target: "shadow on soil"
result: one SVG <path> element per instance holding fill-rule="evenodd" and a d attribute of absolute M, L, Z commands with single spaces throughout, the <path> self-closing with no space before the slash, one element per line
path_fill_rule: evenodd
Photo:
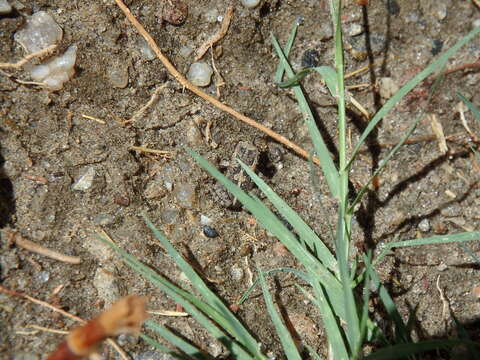
<path fill-rule="evenodd" d="M 1 145 L 0 147 L 0 228 L 4 227 L 10 223 L 11 218 L 15 211 L 15 203 L 14 198 L 13 187 L 12 183 L 6 176 L 3 171 L 3 167 L 5 160 L 1 154 Z"/>

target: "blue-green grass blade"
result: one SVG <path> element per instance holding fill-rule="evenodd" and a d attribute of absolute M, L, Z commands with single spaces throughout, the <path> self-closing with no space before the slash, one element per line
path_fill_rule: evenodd
<path fill-rule="evenodd" d="M 338 216 L 335 241 L 336 251 L 340 276 L 345 304 L 345 308 L 347 331 L 347 338 L 352 354 L 360 338 L 360 327 L 356 304 L 355 302 L 348 262 L 348 252 L 349 240 L 346 234 L 346 226 L 344 214 L 344 210 L 340 207 L 338 212 Z"/>
<path fill-rule="evenodd" d="M 375 288 L 378 288 L 379 295 L 385 309 L 389 317 L 393 322 L 395 326 L 395 331 L 397 342 L 410 343 L 412 341 L 411 337 L 403 320 L 396 306 L 384 285 L 380 281 L 375 271 L 371 271 L 370 275 Z"/>
<path fill-rule="evenodd" d="M 230 349 L 234 353 L 243 358 L 247 358 L 253 354 L 260 359 L 266 359 L 258 350 L 259 346 L 253 339 L 254 344 L 249 343 L 251 336 L 244 338 L 240 336 L 237 339 L 249 350 L 254 349 L 250 354 L 245 350 L 225 332 L 215 325 L 211 324 L 211 319 L 215 322 L 223 329 L 229 333 L 235 332 L 231 328 L 231 323 L 230 319 L 225 319 L 225 314 L 218 311 L 210 305 L 205 303 L 195 296 L 173 284 L 121 248 L 99 235 L 101 240 L 113 248 L 123 259 L 123 261 L 135 271 L 161 290 L 178 303 L 204 327 L 208 331 L 217 339 Z"/>
<path fill-rule="evenodd" d="M 292 87 L 300 109 L 304 117 L 316 153 L 320 160 L 320 164 L 330 190 L 332 196 L 338 198 L 340 189 L 338 171 L 336 168 L 331 155 L 327 148 L 321 135 L 315 123 L 314 117 L 309 106 L 300 84 Z M 286 73 L 289 78 L 295 75 L 276 38 L 272 34 L 272 42 L 277 54 L 280 58 L 280 62 L 284 66 Z"/>
<path fill-rule="evenodd" d="M 399 344 L 384 348 L 377 351 L 365 357 L 364 360 L 389 360 L 404 359 L 410 356 L 434 350 L 439 349 L 465 344 L 471 343 L 473 345 L 479 345 L 474 343 L 468 342 L 464 340 L 433 340 L 429 341 L 425 341 L 414 343 Z"/>
<path fill-rule="evenodd" d="M 308 352 L 313 360 L 322 360 L 322 359 L 311 346 L 307 344 L 303 344 L 308 351 Z"/>
<path fill-rule="evenodd" d="M 440 235 L 424 238 L 401 241 L 392 242 L 385 245 L 382 251 L 379 255 L 375 260 L 375 263 L 378 263 L 391 249 L 395 248 L 416 246 L 438 244 L 457 243 L 461 243 L 471 241 L 476 241 L 480 240 L 480 231 L 474 231 L 472 232 L 464 232 L 456 234 Z"/>
<path fill-rule="evenodd" d="M 291 207 L 282 199 L 257 175 L 250 168 L 240 161 L 239 162 L 242 167 L 259 188 L 271 202 L 283 218 L 290 223 L 297 233 L 302 241 L 304 241 L 311 249 L 315 249 L 317 251 L 318 257 L 325 267 L 336 273 L 338 271 L 337 266 L 337 262 L 334 256 L 321 240 L 315 233 Z"/>
<path fill-rule="evenodd" d="M 337 360 L 350 359 L 343 335 L 343 331 L 338 321 L 331 299 L 328 299 L 325 293 L 324 288 L 314 276 L 314 274 L 311 274 L 312 278 L 311 283 L 315 296 L 312 296 L 306 292 L 303 288 L 299 287 L 302 292 L 316 305 L 321 316 L 322 320 L 333 355 L 333 359 Z"/>
<path fill-rule="evenodd" d="M 254 217 L 258 220 L 260 225 L 280 240 L 287 248 L 299 261 L 306 269 L 311 269 L 316 272 L 319 279 L 323 284 L 335 307 L 335 311 L 344 320 L 344 302 L 341 284 L 338 280 L 317 258 L 298 242 L 296 238 L 277 217 L 277 216 L 260 201 L 250 196 L 233 183 L 206 160 L 192 150 L 188 149 L 186 150 L 195 160 L 199 164 L 231 192 Z"/>
<path fill-rule="evenodd" d="M 301 80 L 310 73 L 314 71 L 318 72 L 329 90 L 331 95 L 335 97 L 337 96 L 337 74 L 335 70 L 331 67 L 327 66 L 319 66 L 321 67 L 305 68 L 295 74 L 294 76 L 283 82 L 278 83 L 278 86 L 282 88 L 288 88 L 293 86 L 298 85 Z"/>
<path fill-rule="evenodd" d="M 285 56 L 288 57 L 294 42 L 296 35 L 297 30 L 299 25 L 300 25 L 300 18 L 297 18 L 293 24 L 292 27 L 289 37 L 285 46 L 284 49 Z M 280 83 L 282 80 L 285 70 L 284 66 L 283 66 L 282 62 L 279 62 L 275 75 L 274 79 L 276 83 Z"/>
<path fill-rule="evenodd" d="M 409 92 L 417 85 L 435 71 L 440 69 L 445 65 L 449 58 L 453 56 L 459 49 L 470 41 L 480 33 L 480 27 L 476 27 L 454 45 L 437 59 L 409 81 L 393 96 L 389 99 L 370 121 L 368 125 L 360 137 L 358 142 L 352 153 L 352 157 L 346 167 L 346 169 L 350 168 L 351 164 L 357 155 L 361 147 L 370 133 L 377 125 L 380 120 Z"/>
<path fill-rule="evenodd" d="M 360 319 L 360 326 L 359 324 L 360 332 L 360 336 L 353 353 L 355 357 L 360 358 L 362 349 L 363 343 L 366 338 L 368 327 L 368 323 L 369 319 L 368 315 L 370 295 L 371 275 L 372 270 L 373 272 L 371 261 L 371 251 L 368 254 L 364 256 L 365 268 L 365 275 L 363 287 L 362 302 L 363 300 L 362 309 L 362 313 Z"/>
<path fill-rule="evenodd" d="M 293 274 L 307 282 L 311 281 L 310 280 L 309 276 L 304 272 L 291 268 L 280 268 L 276 269 L 271 269 L 269 270 L 264 272 L 264 276 L 280 273 L 293 273 Z M 238 302 L 238 306 L 242 304 L 247 300 L 251 293 L 255 288 L 258 284 L 261 278 L 257 278 L 252 284 L 245 292 Z"/>
<path fill-rule="evenodd" d="M 214 358 L 197 347 L 186 341 L 182 338 L 167 329 L 160 326 L 152 321 L 146 321 L 145 324 L 146 326 L 154 331 L 170 343 L 187 355 L 192 359 L 205 360 L 214 360 Z"/>
<path fill-rule="evenodd" d="M 271 319 L 275 327 L 277 335 L 278 335 L 284 352 L 288 360 L 301 360 L 301 357 L 291 336 L 291 335 L 280 317 L 275 308 L 271 295 L 268 290 L 264 275 L 260 269 L 258 269 L 260 281 L 261 286 L 267 309 Z"/>
<path fill-rule="evenodd" d="M 472 113 L 477 122 L 480 124 L 480 111 L 476 108 L 474 104 L 472 103 L 460 93 L 457 93 L 457 95 L 468 108 Z"/>
<path fill-rule="evenodd" d="M 234 337 L 239 340 L 254 354 L 258 351 L 258 344 L 256 341 L 244 327 L 241 323 L 212 291 L 208 287 L 201 278 L 182 256 L 176 250 L 166 238 L 154 225 L 146 216 L 143 216 L 144 220 L 155 236 L 161 243 L 175 262 L 186 275 L 191 282 L 191 283 L 200 293 L 209 305 L 216 309 L 223 319 L 219 324 L 227 330 Z"/>
<path fill-rule="evenodd" d="M 168 354 L 174 358 L 176 359 L 183 360 L 191 360 L 192 358 L 182 354 L 180 354 L 170 349 L 159 343 L 150 337 L 144 334 L 139 334 L 140 338 L 142 338 L 145 342 L 161 351 L 166 354 Z"/>

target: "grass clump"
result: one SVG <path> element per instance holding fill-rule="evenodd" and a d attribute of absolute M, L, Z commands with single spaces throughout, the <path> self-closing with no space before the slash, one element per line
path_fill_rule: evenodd
<path fill-rule="evenodd" d="M 335 67 L 323 66 L 295 73 L 288 62 L 288 56 L 299 24 L 295 23 L 287 43 L 283 49 L 273 35 L 272 42 L 280 62 L 275 78 L 279 86 L 292 88 L 310 134 L 314 149 L 331 194 L 338 202 L 337 224 L 333 236 L 334 254 L 322 241 L 301 217 L 246 165 L 241 165 L 279 214 L 294 228 L 291 232 L 274 212 L 256 197 L 244 192 L 193 150 L 186 150 L 199 164 L 230 191 L 257 220 L 259 224 L 281 241 L 302 265 L 302 269 L 284 269 L 258 270 L 259 275 L 254 285 L 260 284 L 266 305 L 287 359 L 301 359 L 305 357 L 295 343 L 276 307 L 266 285 L 265 277 L 277 272 L 291 272 L 309 284 L 297 287 L 317 308 L 327 335 L 329 359 L 341 360 L 348 359 L 396 359 L 411 358 L 419 353 L 462 343 L 467 345 L 475 357 L 478 346 L 469 342 L 466 335 L 457 339 L 413 342 L 409 324 L 403 320 L 393 300 L 375 272 L 375 266 L 391 249 L 399 247 L 455 243 L 459 244 L 480 239 L 480 232 L 463 233 L 388 243 L 376 258 L 370 253 L 352 257 L 352 218 L 357 205 L 361 202 L 369 184 L 365 184 L 354 197 L 348 190 L 349 174 L 361 147 L 382 118 L 415 86 L 435 72 L 441 70 L 451 56 L 480 32 L 480 28 L 474 29 L 407 83 L 377 112 L 361 135 L 350 156 L 347 156 L 344 72 L 341 24 L 341 1 L 330 0 L 330 5 L 335 37 Z M 128 253 L 109 242 L 131 268 L 149 280 L 179 304 L 230 351 L 232 359 L 267 359 L 257 341 L 221 300 L 214 294 L 190 265 L 180 255 L 161 232 L 145 217 L 145 222 L 179 267 L 189 278 L 198 295 L 193 294 L 171 283 Z M 312 70 L 320 75 L 337 102 L 338 116 L 338 163 L 334 162 L 318 129 L 302 88 L 298 82 Z M 169 330 L 150 321 L 145 324 L 172 345 L 174 349 L 167 348 L 145 335 L 141 335 L 147 342 L 179 359 L 212 359 L 202 349 Z M 394 329 L 394 337 L 386 335 L 372 318 L 368 307 L 372 289 L 376 291 Z M 373 174 L 372 179 L 382 171 L 387 163 L 399 150 L 418 124 L 419 117 L 411 125 L 399 144 L 387 154 Z M 366 354 L 364 345 L 368 342 L 375 345 L 375 350 Z M 312 359 L 322 358 L 305 344 Z M 253 286 L 240 301 L 245 301 Z"/>

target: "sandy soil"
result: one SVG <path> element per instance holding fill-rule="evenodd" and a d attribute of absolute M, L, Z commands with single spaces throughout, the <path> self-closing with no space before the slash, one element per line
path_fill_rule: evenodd
<path fill-rule="evenodd" d="M 30 13 L 45 9 L 65 31 L 59 52 L 74 44 L 78 46 L 76 74 L 60 91 L 50 92 L 37 86 L 21 84 L 15 80 L 30 80 L 27 70 L 8 71 L 13 77 L 0 74 L 0 227 L 13 229 L 34 242 L 83 260 L 77 265 L 56 261 L 8 244 L 6 233 L 0 233 L 1 285 L 52 303 L 87 320 L 120 296 L 131 293 L 145 294 L 152 309 L 175 309 L 174 303 L 131 271 L 94 237 L 96 229 L 103 228 L 117 243 L 166 276 L 180 283 L 185 280 L 138 216 L 145 212 L 181 251 L 188 251 L 228 304 L 234 303 L 249 286 L 249 271 L 296 265 L 295 259 L 253 221 L 248 212 L 224 208 L 214 197 L 215 182 L 183 151 L 185 146 L 191 147 L 227 172 L 234 148 L 241 139 L 256 145 L 261 153 L 258 170 L 270 184 L 330 244 L 329 225 L 334 224 L 334 202 L 321 178 L 320 194 L 313 189 L 307 162 L 256 130 L 225 114 L 181 87 L 145 47 L 145 43 L 112 0 L 96 1 L 10 1 L 20 9 L 0 17 L 0 62 L 14 62 L 24 55 L 13 37 Z M 469 148 L 476 145 L 459 120 L 457 91 L 480 105 L 479 73 L 476 69 L 449 74 L 428 105 L 429 87 L 418 87 L 382 123 L 352 171 L 352 185 L 358 190 L 389 148 L 381 145 L 396 142 L 419 114 L 435 115 L 449 138 L 447 153 L 442 153 L 436 140 L 422 141 L 404 147 L 383 173 L 357 214 L 354 238 L 359 247 L 373 248 L 383 242 L 478 229 L 479 169 Z M 185 74 L 193 60 L 195 50 L 220 27 L 219 19 L 230 5 L 235 9 L 229 33 L 215 46 L 214 63 L 220 74 L 205 91 L 238 110 L 310 151 L 311 142 L 291 91 L 279 89 L 272 81 L 277 62 L 269 39 L 272 32 L 284 43 L 292 24 L 299 16 L 302 22 L 290 59 L 296 70 L 306 65 L 333 64 L 332 40 L 327 1 L 297 1 L 263 0 L 257 9 L 245 9 L 238 1 L 207 0 L 187 1 L 189 12 L 185 24 L 176 26 L 162 21 L 163 1 L 128 1 L 128 5 L 179 71 Z M 384 96 L 423 69 L 439 51 L 449 48 L 480 20 L 480 10 L 469 1 L 437 0 L 372 1 L 366 12 L 349 0 L 344 10 L 345 39 L 352 47 L 346 54 L 347 74 L 375 61 L 372 69 L 348 80 L 348 85 L 366 84 L 350 93 L 372 115 L 385 100 Z M 478 282 L 478 267 L 464 250 L 452 245 L 397 250 L 379 269 L 406 318 L 411 309 L 416 309 L 416 337 L 425 339 L 453 335 L 452 319 L 442 316 L 443 303 L 436 285 L 437 277 L 456 317 L 471 329 L 479 322 L 480 304 L 469 292 Z M 0 359 L 39 359 L 55 348 L 60 336 L 27 328 L 32 324 L 57 329 L 69 329 L 75 322 L 40 306 L 0 293 Z M 281 274 L 272 285 L 302 339 L 325 355 L 325 344 L 318 314 L 293 286 L 297 279 Z M 333 102 L 319 78 L 311 75 L 303 82 L 322 131 L 335 155 L 336 116 Z M 237 312 L 273 357 L 278 352 L 278 343 L 260 297 L 256 295 Z M 217 357 L 227 354 L 192 319 L 155 317 L 160 324 L 173 327 Z M 134 359 L 166 359 L 138 339 L 122 336 L 119 342 Z M 457 53 L 448 66 L 472 63 L 480 57 L 480 39 L 476 39 Z M 366 118 L 353 106 L 348 106 L 352 145 L 366 125 Z M 157 102 L 134 123 L 122 124 L 147 102 L 156 88 L 165 84 Z M 362 59 L 363 35 L 350 37 L 369 26 L 372 54 Z M 432 135 L 430 116 L 424 116 L 413 137 Z M 206 216 L 220 236 L 210 239 L 202 233 L 201 216 Z M 171 158 L 134 151 L 130 146 L 139 146 L 171 152 Z M 86 191 L 73 188 L 86 172 L 94 173 L 93 181 Z M 465 115 L 472 132 L 480 132 L 470 113 Z M 468 244 L 478 257 L 480 245 Z M 212 64 L 211 52 L 203 60 Z M 106 347 L 111 359 L 117 356 Z M 211 138 L 204 137 L 209 126 Z"/>

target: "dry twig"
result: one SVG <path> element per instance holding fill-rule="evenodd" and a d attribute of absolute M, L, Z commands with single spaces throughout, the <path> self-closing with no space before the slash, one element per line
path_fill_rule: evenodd
<path fill-rule="evenodd" d="M 55 44 L 47 47 L 41 50 L 27 55 L 22 59 L 15 63 L 0 63 L 0 68 L 3 69 L 17 69 L 21 67 L 27 63 L 32 59 L 36 57 L 41 57 L 46 55 L 52 52 L 56 49 L 57 45 Z"/>
<path fill-rule="evenodd" d="M 79 257 L 66 255 L 37 244 L 33 242 L 22 237 L 19 233 L 6 229 L 5 228 L 4 232 L 7 237 L 12 242 L 16 244 L 17 246 L 32 252 L 60 261 L 72 264 L 78 264 L 82 261 Z"/>
<path fill-rule="evenodd" d="M 306 159 L 310 158 L 309 153 L 286 138 L 278 134 L 265 126 L 242 114 L 230 107 L 224 104 L 215 98 L 205 93 L 190 82 L 177 70 L 169 60 L 161 51 L 153 38 L 138 21 L 123 2 L 122 0 L 115 0 L 116 4 L 124 13 L 127 18 L 131 23 L 144 38 L 171 75 L 183 86 L 195 94 L 221 110 L 228 113 L 243 122 L 263 132 L 275 140 L 281 143 Z M 320 162 L 318 158 L 312 158 L 313 163 L 319 164 Z"/>
<path fill-rule="evenodd" d="M 229 7 L 225 13 L 221 27 L 217 33 L 216 33 L 200 46 L 197 51 L 194 61 L 200 60 L 208 50 L 210 48 L 217 42 L 223 38 L 226 34 L 228 30 L 231 20 L 233 16 L 233 8 Z"/>
<path fill-rule="evenodd" d="M 148 102 L 141 108 L 129 119 L 124 121 L 123 124 L 127 124 L 135 121 L 140 118 L 149 107 L 156 102 L 160 93 L 167 85 L 167 83 L 166 83 L 161 86 L 157 88 L 156 88 Z"/>

